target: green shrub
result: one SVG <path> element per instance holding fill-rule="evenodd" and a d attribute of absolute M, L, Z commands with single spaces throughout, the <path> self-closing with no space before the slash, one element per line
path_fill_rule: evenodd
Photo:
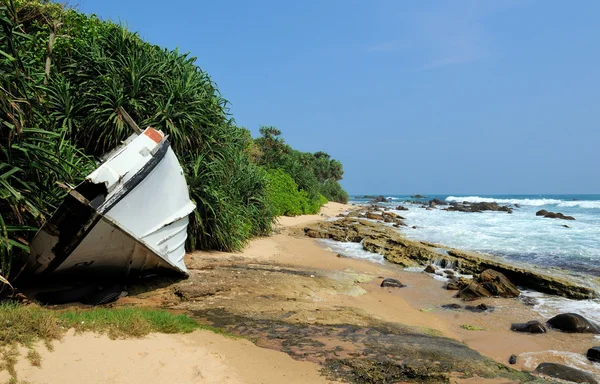
<path fill-rule="evenodd" d="M 320 185 L 320 193 L 327 198 L 327 200 L 345 204 L 349 201 L 349 197 L 347 193 L 341 186 L 338 181 L 328 180 L 321 184 Z"/>
<path fill-rule="evenodd" d="M 328 202 L 322 195 L 318 195 L 316 199 L 310 199 L 308 193 L 303 190 L 299 190 L 297 185 L 291 176 L 282 169 L 269 170 L 267 175 L 268 183 L 268 196 L 269 204 L 274 210 L 275 215 L 280 216 L 295 216 L 303 214 L 314 214 L 319 212 L 321 206 Z"/>

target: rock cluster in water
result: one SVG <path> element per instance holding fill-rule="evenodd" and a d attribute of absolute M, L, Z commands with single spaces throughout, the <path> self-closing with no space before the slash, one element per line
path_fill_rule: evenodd
<path fill-rule="evenodd" d="M 509 213 L 513 212 L 512 207 L 500 205 L 495 202 L 487 202 L 471 203 L 467 202 L 459 203 L 452 202 L 448 208 L 444 209 L 448 211 L 471 212 L 496 211 L 501 211 Z"/>
<path fill-rule="evenodd" d="M 567 220 L 575 220 L 575 218 L 574 217 L 565 215 L 559 212 L 555 213 L 556 212 L 550 212 L 543 209 L 537 212 L 536 211 L 536 216 L 542 216 L 546 218 L 551 218 Z"/>
<path fill-rule="evenodd" d="M 572 382 L 579 383 L 598 384 L 597 380 L 596 380 L 592 374 L 570 367 L 565 365 L 554 363 L 540 363 L 535 370 L 538 373 L 554 378 Z"/>

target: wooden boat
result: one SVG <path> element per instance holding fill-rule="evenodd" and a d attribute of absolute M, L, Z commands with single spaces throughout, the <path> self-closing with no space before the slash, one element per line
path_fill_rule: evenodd
<path fill-rule="evenodd" d="M 66 276 L 80 278 L 90 277 L 111 278 L 138 277 L 171 272 L 187 275 L 184 259 L 187 234 L 188 216 L 195 208 L 195 204 L 190 200 L 186 180 L 178 160 L 164 134 L 152 128 L 147 128 L 142 133 L 132 135 L 118 148 L 105 157 L 105 161 L 78 186 L 70 190 L 64 201 L 53 216 L 43 225 L 30 244 L 30 254 L 25 271 L 27 275 L 42 277 Z"/>

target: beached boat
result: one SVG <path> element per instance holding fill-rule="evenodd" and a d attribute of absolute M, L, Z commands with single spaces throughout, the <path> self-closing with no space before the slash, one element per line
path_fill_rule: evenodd
<path fill-rule="evenodd" d="M 70 189 L 64 201 L 55 213 L 36 234 L 30 245 L 30 254 L 25 271 L 27 275 L 42 277 L 50 276 L 116 278 L 145 276 L 169 272 L 175 272 L 187 275 L 187 269 L 184 263 L 185 243 L 187 236 L 188 215 L 195 209 L 195 204 L 190 200 L 186 180 L 178 160 L 164 134 L 152 128 L 148 128 L 141 133 L 130 136 L 121 146 L 107 155 L 101 165 L 78 186 Z"/>

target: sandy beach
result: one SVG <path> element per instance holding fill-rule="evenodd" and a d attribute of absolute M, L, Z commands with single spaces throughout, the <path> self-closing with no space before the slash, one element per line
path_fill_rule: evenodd
<path fill-rule="evenodd" d="M 377 264 L 338 255 L 314 240 L 304 237 L 301 228 L 308 223 L 334 216 L 352 207 L 329 202 L 318 215 L 280 218 L 277 233 L 270 237 L 255 239 L 240 253 L 196 252 L 186 256 L 191 278 L 171 286 L 132 291 L 130 296 L 120 299 L 115 305 L 140 305 L 167 308 L 186 313 L 241 337 L 232 338 L 201 330 L 185 335 L 154 334 L 142 339 L 111 340 L 106 337 L 91 334 L 75 335 L 71 332 L 55 344 L 52 353 L 41 346 L 42 367 L 33 367 L 24 359 L 17 364 L 18 379 L 33 383 L 197 383 L 308 383 L 331 382 L 335 377 L 320 374 L 323 367 L 331 364 L 331 356 L 321 356 L 320 351 L 331 345 L 336 356 L 352 355 L 352 351 L 359 349 L 363 339 L 339 337 L 330 332 L 314 337 L 320 345 L 294 344 L 286 340 L 286 334 L 294 332 L 294 341 L 311 327 L 320 332 L 323 325 L 367 327 L 376 322 L 423 330 L 434 335 L 454 339 L 498 363 L 507 364 L 510 354 L 519 356 L 515 369 L 531 371 L 542 361 L 567 363 L 598 374 L 598 367 L 577 358 L 598 341 L 593 336 L 568 334 L 552 331 L 542 335 L 516 333 L 509 330 L 511 323 L 542 319 L 529 307 L 514 299 L 493 298 L 476 301 L 473 305 L 481 303 L 496 307 L 493 312 L 476 313 L 441 309 L 442 304 L 454 303 L 465 304 L 453 297 L 455 292 L 442 289 L 443 283 L 424 273 L 407 272 L 393 264 Z M 381 278 L 396 278 L 407 286 L 400 289 L 380 288 Z M 477 377 L 466 380 L 456 378 L 453 382 L 518 382 L 507 378 L 489 379 Z M 478 331 L 463 329 L 463 325 L 481 327 Z M 555 350 L 572 353 L 558 355 Z"/>

